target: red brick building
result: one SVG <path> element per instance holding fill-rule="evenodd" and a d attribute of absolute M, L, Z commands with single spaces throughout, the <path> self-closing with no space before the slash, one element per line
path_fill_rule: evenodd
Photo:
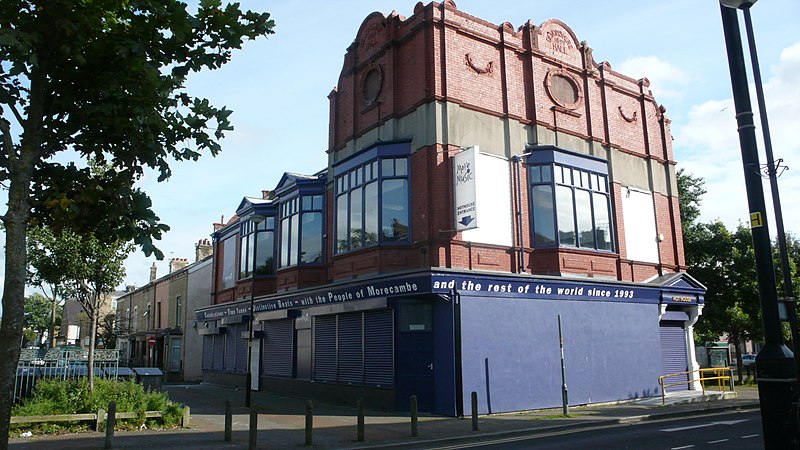
<path fill-rule="evenodd" d="M 703 286 L 685 273 L 670 122 L 648 88 L 648 80 L 634 80 L 593 59 L 592 50 L 564 23 L 551 19 L 539 25 L 492 24 L 458 10 L 454 2 L 417 4 L 411 17 L 373 13 L 365 19 L 347 52 L 337 86 L 330 95 L 329 166 L 315 175 L 285 174 L 272 192 L 242 201 L 234 218 L 214 231 L 214 306 L 196 312 L 205 334 L 204 378 L 220 382 L 241 383 L 252 295 L 257 343 L 253 351 L 254 387 L 338 399 L 366 396 L 389 407 L 405 408 L 409 394 L 418 394 L 421 408 L 444 414 L 460 414 L 471 391 L 478 391 L 483 411 L 507 411 L 560 404 L 560 383 L 542 368 L 559 366 L 556 318 L 563 318 L 567 363 L 582 366 L 568 381 L 573 404 L 656 395 L 659 375 L 695 369 L 692 327 L 702 309 Z"/>

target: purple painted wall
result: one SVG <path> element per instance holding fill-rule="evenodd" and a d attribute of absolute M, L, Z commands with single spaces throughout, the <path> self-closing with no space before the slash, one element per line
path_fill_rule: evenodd
<path fill-rule="evenodd" d="M 471 391 L 478 392 L 480 413 L 492 413 L 561 406 L 561 372 L 557 314 L 561 315 L 564 338 L 567 385 L 570 405 L 629 399 L 660 394 L 658 378 L 663 372 L 659 342 L 658 305 L 607 302 L 553 301 L 522 299 L 503 299 L 462 295 L 462 366 L 465 410 L 469 408 Z"/>

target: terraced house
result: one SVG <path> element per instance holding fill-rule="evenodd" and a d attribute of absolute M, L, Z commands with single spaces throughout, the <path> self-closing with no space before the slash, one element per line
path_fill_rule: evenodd
<path fill-rule="evenodd" d="M 242 386 L 250 367 L 252 388 L 346 402 L 363 396 L 369 404 L 404 410 L 412 394 L 417 395 L 420 409 L 446 415 L 462 415 L 472 392 L 477 391 L 481 412 L 500 412 L 561 405 L 559 318 L 562 325 L 570 404 L 601 402 L 658 394 L 658 376 L 696 368 L 692 327 L 702 309 L 704 287 L 685 272 L 670 121 L 649 90 L 647 79 L 633 79 L 594 59 L 592 49 L 561 21 L 493 24 L 459 10 L 454 2 L 418 4 L 410 17 L 374 13 L 365 18 L 345 56 L 336 88 L 330 94 L 328 165 L 315 174 L 286 173 L 270 192 L 240 200 L 235 216 L 213 233 L 212 305 L 195 311 L 203 342 L 203 380 Z"/>

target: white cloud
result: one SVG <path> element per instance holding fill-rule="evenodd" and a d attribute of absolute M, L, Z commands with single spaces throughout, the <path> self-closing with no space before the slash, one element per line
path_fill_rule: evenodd
<path fill-rule="evenodd" d="M 729 98 L 722 100 L 709 100 L 691 107 L 685 124 L 673 126 L 678 164 L 691 173 L 705 179 L 707 191 L 701 209 L 701 220 L 706 221 L 719 218 L 729 227 L 735 227 L 739 221 L 746 223 L 749 211 L 744 185 L 743 169 L 733 101 Z M 791 168 L 782 173 L 778 180 L 783 216 L 786 230 L 800 235 L 800 208 L 795 207 L 796 199 L 800 194 L 800 144 L 794 134 L 800 114 L 800 105 L 797 101 L 800 96 L 800 42 L 783 50 L 779 64 L 771 68 L 769 76 L 764 74 L 764 92 L 773 151 L 775 160 L 783 159 L 783 165 Z M 764 179 L 763 186 L 771 235 L 775 236 L 775 225 L 769 181 Z M 766 164 L 760 117 L 756 111 L 755 120 L 760 164 Z M 755 89 L 751 84 L 751 100 L 753 108 L 757 109 L 757 99 Z"/>
<path fill-rule="evenodd" d="M 650 88 L 653 93 L 659 100 L 664 99 L 675 99 L 684 96 L 683 88 L 689 84 L 693 78 L 691 74 L 655 56 L 637 56 L 628 59 L 619 64 L 614 64 L 614 69 L 620 72 L 638 79 L 645 77 L 650 81 Z"/>

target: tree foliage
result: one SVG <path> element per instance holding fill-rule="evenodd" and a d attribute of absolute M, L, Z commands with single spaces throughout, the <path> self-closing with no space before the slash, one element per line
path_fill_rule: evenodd
<path fill-rule="evenodd" d="M 705 192 L 703 179 L 680 170 L 678 174 L 679 197 L 684 235 L 684 249 L 688 272 L 702 282 L 707 288 L 703 312 L 695 327 L 697 339 L 702 342 L 713 342 L 725 335 L 733 346 L 738 357 L 746 341 L 761 337 L 760 308 L 752 236 L 750 229 L 740 224 L 732 233 L 720 220 L 704 223 L 698 223 L 702 196 Z M 737 361 L 741 366 L 741 358 L 737 357 Z M 740 379 L 743 370 L 739 367 Z"/>
<path fill-rule="evenodd" d="M 149 167 L 162 180 L 169 178 L 171 161 L 195 160 L 203 153 L 217 154 L 220 150 L 219 140 L 231 129 L 230 110 L 213 106 L 208 100 L 190 95 L 183 87 L 190 72 L 217 69 L 229 61 L 232 51 L 241 47 L 244 41 L 270 34 L 274 25 L 267 13 L 242 12 L 237 4 L 223 6 L 219 0 L 201 0 L 196 12 L 189 12 L 185 4 L 177 0 L 9 0 L 0 3 L 0 184 L 8 190 L 8 208 L 0 217 L 7 233 L 2 325 L 0 329 L 0 392 L 9 393 L 0 395 L 0 450 L 7 448 L 13 375 L 19 355 L 18 343 L 22 327 L 27 260 L 26 239 L 29 224 L 45 225 L 57 232 L 66 227 L 82 235 L 90 232 L 101 242 L 133 241 L 147 253 L 163 257 L 154 244 L 168 228 L 152 210 L 150 198 L 134 185 Z M 90 159 L 111 167 L 98 177 L 82 162 Z M 56 157 L 67 150 L 68 157 Z"/>
<path fill-rule="evenodd" d="M 679 195 L 679 204 L 683 235 L 686 238 L 687 233 L 691 234 L 693 226 L 697 225 L 697 220 L 700 215 L 700 208 L 702 201 L 702 196 L 707 192 L 705 188 L 705 181 L 701 178 L 688 173 L 682 168 L 677 171 L 677 180 Z"/>
<path fill-rule="evenodd" d="M 92 235 L 86 235 L 82 239 L 79 249 L 79 257 L 75 264 L 68 268 L 68 281 L 72 286 L 71 290 L 87 315 L 90 327 L 89 336 L 88 366 L 93 367 L 98 327 L 102 309 L 109 300 L 108 293 L 124 280 L 125 273 L 124 262 L 132 249 L 130 245 L 122 241 L 110 242 L 105 242 Z M 93 388 L 93 370 L 89 370 L 89 387 Z"/>
<path fill-rule="evenodd" d="M 28 296 L 25 300 L 24 327 L 37 333 L 40 340 L 44 333 L 50 330 L 52 310 L 52 304 L 50 299 L 40 293 L 35 293 Z"/>
<path fill-rule="evenodd" d="M 67 271 L 64 269 L 75 264 L 75 259 L 79 257 L 77 250 L 80 243 L 80 237 L 69 230 L 63 230 L 57 236 L 49 227 L 37 226 L 29 229 L 27 242 L 28 262 L 28 283 L 40 288 L 51 304 L 49 335 L 51 347 L 55 346 L 55 327 L 59 309 L 68 294 Z"/>

